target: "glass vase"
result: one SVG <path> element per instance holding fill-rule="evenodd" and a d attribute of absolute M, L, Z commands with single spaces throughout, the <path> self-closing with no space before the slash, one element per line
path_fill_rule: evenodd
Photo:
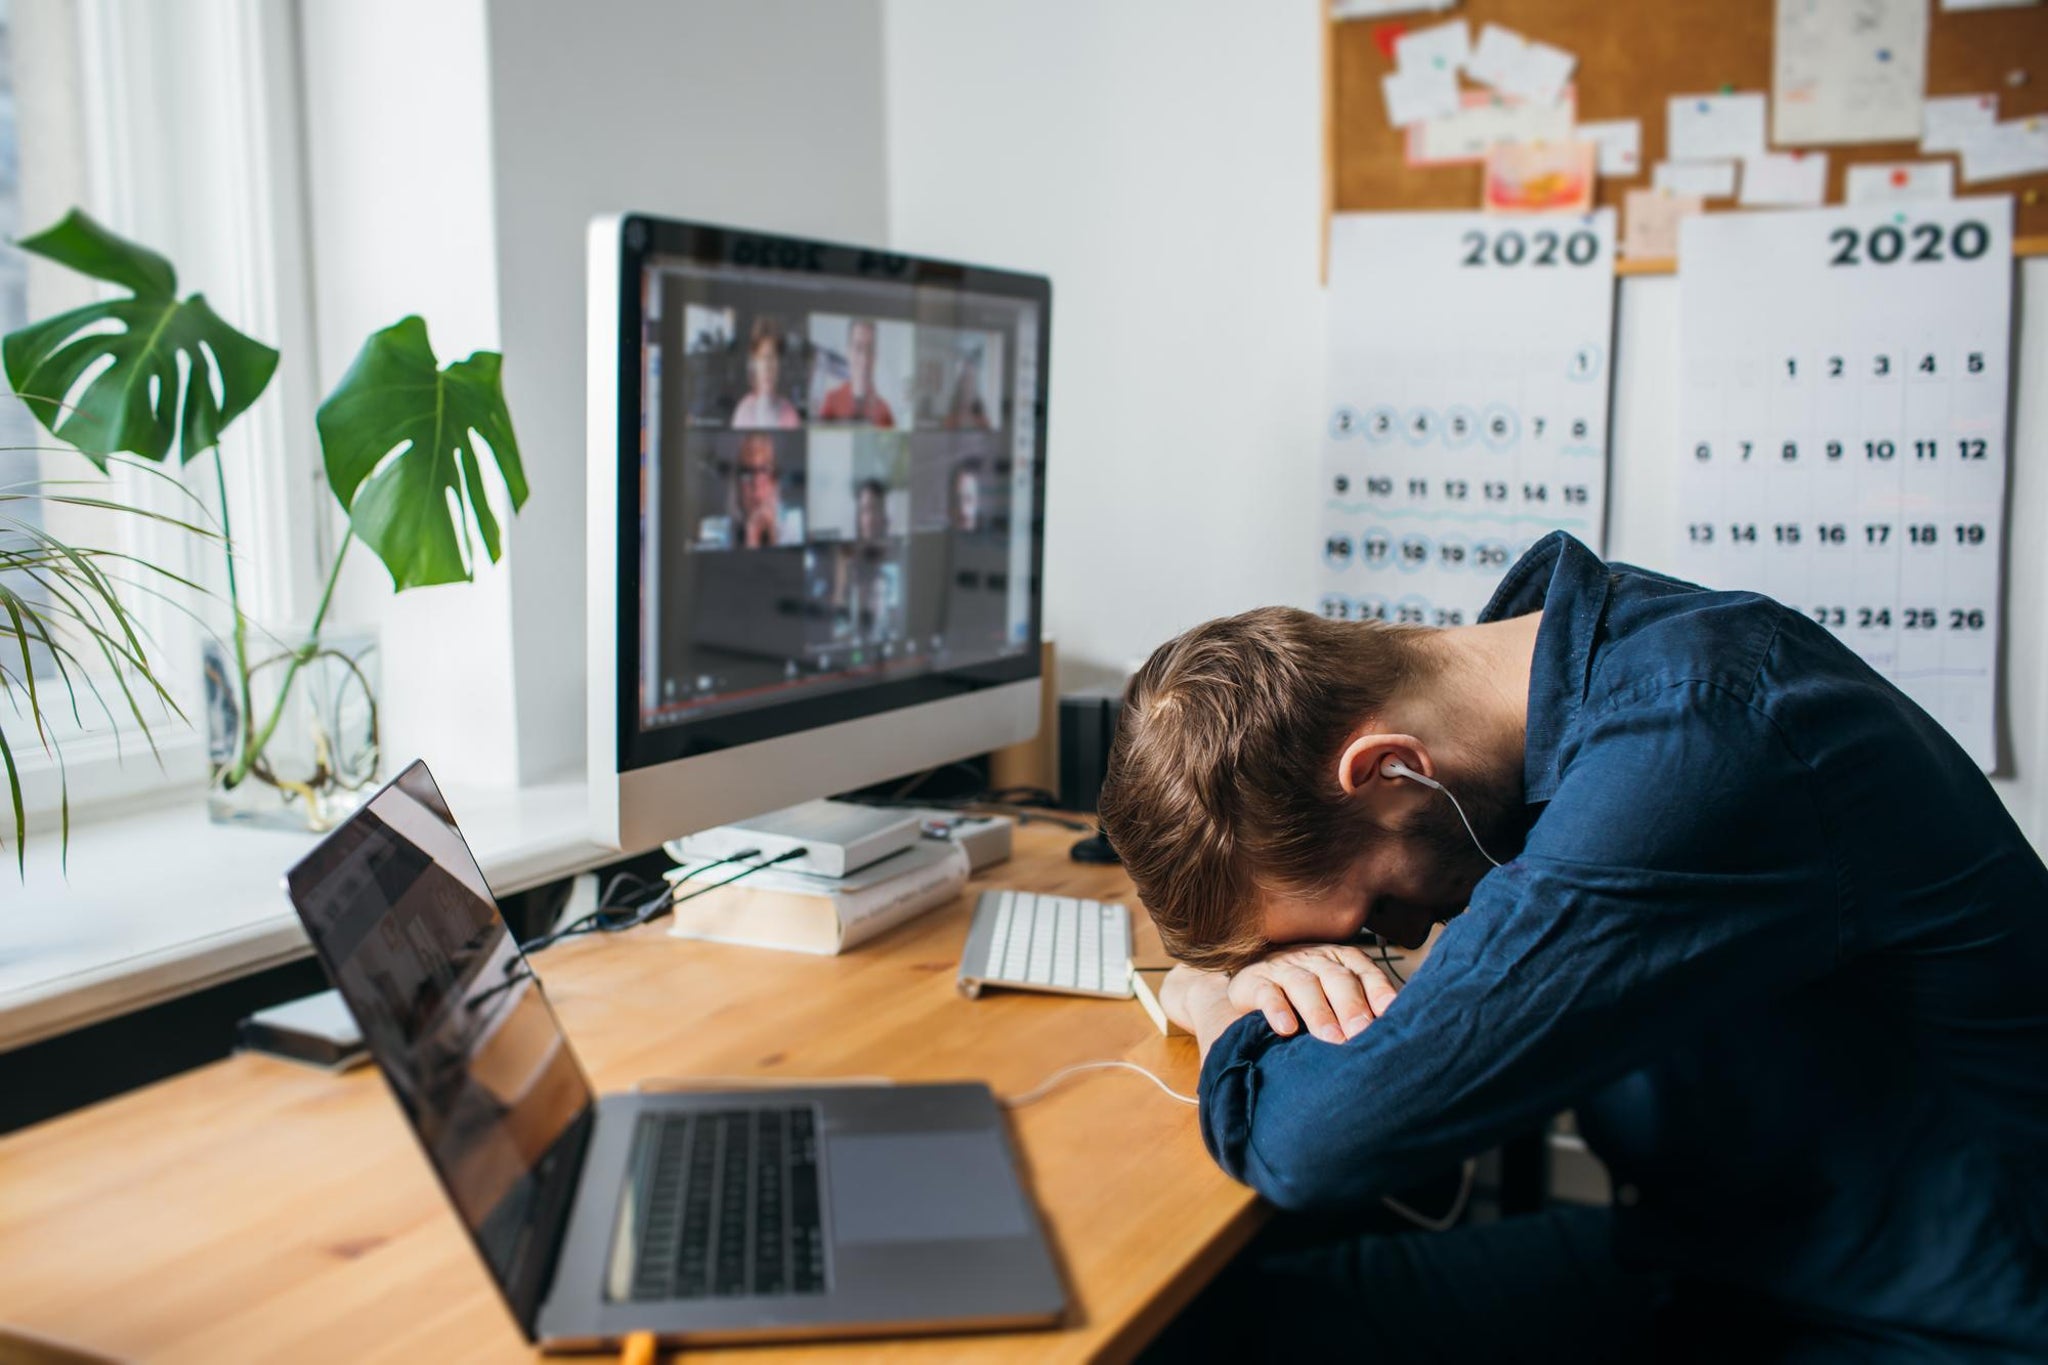
<path fill-rule="evenodd" d="M 379 658 L 374 633 L 329 631 L 296 649 L 283 641 L 306 639 L 303 633 L 273 639 L 251 630 L 248 697 L 235 668 L 232 646 L 216 639 L 205 642 L 203 658 L 210 773 L 208 812 L 214 822 L 323 833 L 343 819 L 376 789 L 381 765 L 378 710 Z"/>

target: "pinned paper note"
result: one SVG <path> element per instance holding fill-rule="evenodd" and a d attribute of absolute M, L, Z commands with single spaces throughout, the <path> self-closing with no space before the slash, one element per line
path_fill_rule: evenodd
<path fill-rule="evenodd" d="M 1462 92 L 1460 109 L 1455 115 L 1410 126 L 1406 146 L 1406 161 L 1411 167 L 1483 162 L 1489 148 L 1499 143 L 1570 141 L 1576 113 L 1575 95 L 1569 87 L 1557 101 L 1545 105 L 1477 91 Z"/>
<path fill-rule="evenodd" d="M 1393 56 L 1401 70 L 1410 71 L 1427 69 L 1444 71 L 1453 74 L 1464 67 L 1470 55 L 1469 28 L 1465 20 L 1459 19 L 1428 28 L 1406 32 L 1395 39 Z"/>
<path fill-rule="evenodd" d="M 1725 198 L 1733 196 L 1736 190 L 1736 162 L 1729 160 L 1687 162 L 1659 162 L 1653 168 L 1653 185 L 1655 189 L 1676 194 L 1693 194 L 1708 198 Z"/>
<path fill-rule="evenodd" d="M 1740 203 L 1746 206 L 1817 207 L 1825 201 L 1828 156 L 1819 152 L 1787 153 L 1771 153 L 1743 159 L 1742 167 Z"/>
<path fill-rule="evenodd" d="M 1954 192 L 1954 165 L 1946 161 L 1870 163 L 1847 167 L 1844 201 L 1849 204 L 1951 199 Z"/>
<path fill-rule="evenodd" d="M 1597 168 L 1601 177 L 1632 178 L 1640 174 L 1642 166 L 1640 150 L 1641 126 L 1637 118 L 1580 123 L 1573 133 L 1577 139 L 1594 142 L 1598 149 Z"/>
<path fill-rule="evenodd" d="M 1920 149 L 1924 153 L 1954 152 L 1960 150 L 1962 139 L 1971 132 L 1992 126 L 1997 120 L 1998 95 L 1984 94 L 1927 98 L 1924 102 Z"/>
<path fill-rule="evenodd" d="M 1460 94 L 1454 70 L 1423 68 L 1397 70 L 1382 77 L 1382 90 L 1390 123 L 1399 128 L 1455 114 L 1459 108 Z"/>
<path fill-rule="evenodd" d="M 1765 152 L 1766 97 L 1760 93 L 1679 95 L 1669 98 L 1667 109 L 1666 152 L 1672 162 L 1735 160 Z"/>
<path fill-rule="evenodd" d="M 1333 0 L 1332 17 L 1338 20 L 1372 18 L 1411 12 L 1440 12 L 1452 8 L 1456 0 Z"/>
<path fill-rule="evenodd" d="M 1705 203 L 1699 195 L 1675 194 L 1655 189 L 1630 190 L 1624 197 L 1624 234 L 1620 248 L 1625 256 L 1638 259 L 1675 257 L 1677 253 L 1679 225 L 1685 217 L 1703 212 Z"/>
<path fill-rule="evenodd" d="M 1496 144 L 1488 153 L 1484 179 L 1483 206 L 1488 212 L 1503 213 L 1590 211 L 1595 185 L 1597 147 L 1591 142 L 1548 142 L 1544 143 Z"/>
<path fill-rule="evenodd" d="M 1506 94 L 1538 103 L 1554 101 L 1568 84 L 1578 59 L 1570 52 L 1532 39 L 1500 25 L 1488 23 L 1482 28 L 1480 39 L 1466 63 L 1467 75 Z"/>
<path fill-rule="evenodd" d="M 1962 155 L 1962 180 L 1966 183 L 2005 179 L 2048 172 L 2048 114 L 2002 122 L 1965 134 L 1959 149 Z"/>
<path fill-rule="evenodd" d="M 1928 34 L 1927 0 L 1777 0 L 1771 138 L 1778 144 L 1802 146 L 1909 139 L 1920 132 Z"/>

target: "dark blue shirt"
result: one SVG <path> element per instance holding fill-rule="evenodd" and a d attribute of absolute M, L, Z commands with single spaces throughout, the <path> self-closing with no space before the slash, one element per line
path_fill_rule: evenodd
<path fill-rule="evenodd" d="M 1426 1177 L 1570 1107 L 1614 1178 L 1616 1256 L 1763 1312 L 1789 1333 L 1970 1355 L 2048 1357 L 2048 872 L 1973 762 L 1934 721 L 1814 622 L 1758 594 L 1710 591 L 1600 558 L 1561 532 L 1538 544 L 1507 574 L 1482 620 L 1542 612 L 1531 669 L 1524 781 L 1533 824 L 1522 853 L 1485 877 L 1388 1012 L 1343 1046 L 1275 1035 L 1257 1011 L 1232 1024 L 1206 1058 L 1200 1088 L 1203 1135 L 1224 1169 L 1286 1209 L 1356 1202 Z"/>

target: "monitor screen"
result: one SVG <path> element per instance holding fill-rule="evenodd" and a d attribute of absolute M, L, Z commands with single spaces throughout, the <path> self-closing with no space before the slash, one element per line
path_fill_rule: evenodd
<path fill-rule="evenodd" d="M 592 1107 L 591 1089 L 425 764 L 415 762 L 288 873 L 287 886 L 319 958 L 353 1014 L 371 1053 L 515 1315 L 530 1334 L 569 1208 Z"/>
<path fill-rule="evenodd" d="M 1044 279 L 793 240 L 635 218 L 626 225 L 622 310 L 621 431 L 638 431 L 638 463 L 621 495 L 620 691 L 621 769 L 660 762 L 1036 675 L 1043 488 L 1044 365 L 1049 289 Z"/>

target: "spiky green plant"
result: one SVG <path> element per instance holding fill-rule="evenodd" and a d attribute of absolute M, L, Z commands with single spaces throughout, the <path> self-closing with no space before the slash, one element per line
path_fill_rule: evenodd
<path fill-rule="evenodd" d="M 0 696 L 8 704 L 0 716 L 0 764 L 6 774 L 18 875 L 25 875 L 28 832 L 18 745 L 31 741 L 55 762 L 60 792 L 60 848 L 68 854 L 70 812 L 61 745 L 51 718 L 64 709 L 81 730 L 88 710 L 96 708 L 120 742 L 120 720 L 102 682 L 118 693 L 118 702 L 154 755 L 156 743 L 148 712 L 159 706 L 182 721 L 185 716 L 155 670 L 150 636 L 123 599 L 128 593 L 158 597 L 189 613 L 170 590 L 201 591 L 186 578 L 120 550 L 67 542 L 42 527 L 37 507 L 66 507 L 153 521 L 208 540 L 222 540 L 215 530 L 180 517 L 120 502 L 104 492 L 108 480 L 103 476 L 89 479 L 31 479 L 0 487 Z"/>

